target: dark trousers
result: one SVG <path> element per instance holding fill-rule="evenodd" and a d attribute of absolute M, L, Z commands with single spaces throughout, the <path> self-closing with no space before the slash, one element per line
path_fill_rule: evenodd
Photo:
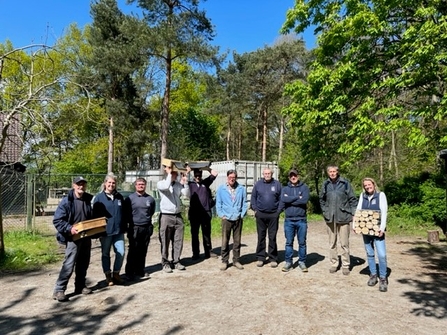
<path fill-rule="evenodd" d="M 153 224 L 147 224 L 145 225 L 136 225 L 129 228 L 128 236 L 129 246 L 125 271 L 127 275 L 132 276 L 136 275 L 139 276 L 144 276 L 145 271 L 144 271 L 147 252 L 151 237 L 153 233 Z"/>
<path fill-rule="evenodd" d="M 232 231 L 233 233 L 233 263 L 238 262 L 240 257 L 241 239 L 242 228 L 243 224 L 243 220 L 239 219 L 234 221 L 230 221 L 223 218 L 221 222 L 222 226 L 222 243 L 221 252 L 222 262 L 228 263 L 229 257 L 229 242 Z"/>
<path fill-rule="evenodd" d="M 212 248 L 211 237 L 211 212 L 201 211 L 202 212 L 191 213 L 189 216 L 191 229 L 192 249 L 193 256 L 199 256 L 200 252 L 199 231 L 201 227 L 202 235 L 203 245 L 205 256 L 210 256 L 210 252 Z"/>
<path fill-rule="evenodd" d="M 174 264 L 179 262 L 183 247 L 184 231 L 184 223 L 181 214 L 166 214 L 160 213 L 160 219 L 159 236 L 161 247 L 162 265 L 169 264 L 169 246 L 172 241 L 172 259 Z"/>
<path fill-rule="evenodd" d="M 277 262 L 278 255 L 277 242 L 278 223 L 279 219 L 278 215 L 275 213 L 262 213 L 258 211 L 256 213 L 257 235 L 258 239 L 257 240 L 256 256 L 258 260 L 262 261 L 266 261 L 266 256 L 268 256 L 270 261 L 274 261 Z M 266 236 L 268 236 L 268 251 L 266 254 Z"/>
<path fill-rule="evenodd" d="M 75 274 L 75 289 L 83 289 L 86 285 L 86 276 L 88 267 L 90 262 L 91 252 L 91 239 L 87 237 L 88 238 L 82 238 L 76 241 L 69 241 L 66 245 L 64 261 L 57 280 L 54 291 L 57 292 L 61 291 L 65 292 L 70 278 L 74 270 Z"/>

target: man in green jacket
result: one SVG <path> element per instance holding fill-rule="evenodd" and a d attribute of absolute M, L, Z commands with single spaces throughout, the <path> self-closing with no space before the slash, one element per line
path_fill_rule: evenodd
<path fill-rule="evenodd" d="M 327 227 L 327 231 L 329 236 L 330 252 L 330 258 L 331 266 L 329 272 L 334 273 L 337 271 L 339 264 L 337 244 L 340 243 L 341 250 L 342 272 L 345 276 L 350 274 L 350 258 L 349 243 L 350 225 L 357 206 L 357 199 L 350 183 L 339 175 L 339 170 L 337 166 L 329 166 L 327 169 L 328 179 L 323 183 L 319 198 L 320 204 Z"/>

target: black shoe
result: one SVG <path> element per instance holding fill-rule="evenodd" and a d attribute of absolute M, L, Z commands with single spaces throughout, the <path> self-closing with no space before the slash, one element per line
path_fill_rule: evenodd
<path fill-rule="evenodd" d="M 200 259 L 200 255 L 193 255 L 192 258 L 192 260 L 196 260 Z"/>
<path fill-rule="evenodd" d="M 63 302 L 68 301 L 68 299 L 64 292 L 62 291 L 57 291 L 59 292 L 54 292 L 53 295 L 53 299 L 59 301 L 59 302 Z"/>

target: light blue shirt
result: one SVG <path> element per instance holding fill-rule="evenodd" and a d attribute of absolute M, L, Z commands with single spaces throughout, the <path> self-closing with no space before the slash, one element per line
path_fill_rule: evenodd
<path fill-rule="evenodd" d="M 234 221 L 244 217 L 246 215 L 248 208 L 247 202 L 246 191 L 245 187 L 241 185 L 236 182 L 235 187 L 236 188 L 232 188 L 226 184 L 222 185 L 217 189 L 216 196 L 216 207 L 217 215 L 221 218 L 225 217 L 226 220 Z"/>

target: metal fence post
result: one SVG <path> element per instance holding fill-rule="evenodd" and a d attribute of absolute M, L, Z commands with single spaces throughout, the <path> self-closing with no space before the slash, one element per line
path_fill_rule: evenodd
<path fill-rule="evenodd" d="M 31 175 L 27 175 L 25 181 L 26 179 L 27 187 L 26 199 L 27 207 L 26 205 L 27 211 L 26 215 L 27 219 L 26 222 L 26 226 L 27 230 L 32 230 L 32 221 L 34 213 L 33 206 L 33 179 Z"/>

